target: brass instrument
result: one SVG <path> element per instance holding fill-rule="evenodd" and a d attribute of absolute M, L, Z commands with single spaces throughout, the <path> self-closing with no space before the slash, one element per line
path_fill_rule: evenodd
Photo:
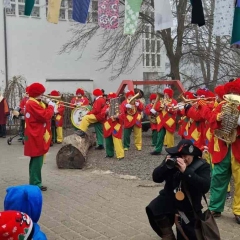
<path fill-rule="evenodd" d="M 116 98 L 114 98 L 110 99 L 109 115 L 110 119 L 111 117 L 113 121 L 114 120 L 114 116 L 115 116 L 119 115 L 120 111 L 120 98 L 118 97 Z"/>
<path fill-rule="evenodd" d="M 49 98 L 51 101 L 56 102 L 61 102 L 61 106 L 62 105 L 67 108 L 72 108 L 70 109 L 76 108 L 71 106 L 71 103 L 66 102 L 62 101 L 61 100 L 61 96 L 57 96 L 43 95 L 43 97 Z"/>
<path fill-rule="evenodd" d="M 163 94 L 157 93 L 157 98 L 156 98 L 154 103 L 152 107 L 154 110 L 155 108 L 157 103 L 163 96 Z M 150 123 L 155 124 L 157 123 L 156 116 L 157 115 L 151 114 L 149 117 L 149 119 Z"/>
<path fill-rule="evenodd" d="M 133 96 L 129 101 L 129 104 L 133 105 L 132 106 L 131 110 L 129 107 L 127 110 L 127 114 L 131 115 L 131 116 L 135 115 L 136 111 L 137 113 L 137 108 L 135 104 L 136 99 L 140 96 L 140 92 L 139 92 Z"/>
<path fill-rule="evenodd" d="M 225 94 L 223 98 L 226 102 L 222 107 L 222 113 L 221 111 L 222 117 L 221 124 L 222 128 L 221 129 L 217 129 L 214 131 L 214 135 L 219 139 L 220 139 L 228 144 L 235 142 L 237 135 L 238 120 L 240 112 L 239 113 L 238 107 L 240 104 L 240 97 L 239 95 L 229 94 Z"/>

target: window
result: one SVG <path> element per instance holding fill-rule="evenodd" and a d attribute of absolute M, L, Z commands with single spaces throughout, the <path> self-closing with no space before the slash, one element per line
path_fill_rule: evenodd
<path fill-rule="evenodd" d="M 9 15 L 24 16 L 25 4 L 25 0 L 11 0 L 11 4 L 12 8 L 10 9 L 6 9 L 6 14 Z M 40 17 L 40 4 L 39 0 L 35 0 L 35 2 L 31 15 L 31 17 Z"/>
<path fill-rule="evenodd" d="M 147 23 L 145 23 L 145 28 L 142 35 L 142 39 L 143 59 L 143 66 L 147 68 L 160 68 L 161 64 L 160 60 L 161 56 L 160 54 L 161 48 L 161 40 L 157 38 L 155 34 L 154 27 Z M 145 14 L 152 18 L 154 17 L 154 13 L 155 12 L 147 10 L 149 11 L 145 11 Z"/>
<path fill-rule="evenodd" d="M 98 23 L 98 0 L 92 0 L 92 3 L 91 1 L 88 15 L 88 19 L 87 22 L 90 23 Z"/>

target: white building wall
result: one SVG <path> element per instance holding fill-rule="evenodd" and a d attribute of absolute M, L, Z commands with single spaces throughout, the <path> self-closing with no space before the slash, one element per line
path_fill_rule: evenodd
<path fill-rule="evenodd" d="M 8 59 L 9 78 L 15 75 L 22 75 L 27 79 L 27 83 L 30 84 L 37 81 L 43 83 L 46 87 L 48 92 L 54 89 L 64 92 L 73 92 L 78 87 L 83 87 L 90 91 L 96 87 L 105 89 L 108 92 L 117 90 L 122 80 L 128 79 L 131 80 L 142 80 L 144 68 L 140 63 L 131 74 L 126 75 L 122 75 L 115 81 L 108 80 L 113 74 L 110 69 L 105 71 L 96 71 L 105 64 L 96 60 L 96 57 L 98 48 L 98 44 L 101 40 L 97 36 L 90 42 L 80 60 L 78 51 L 73 51 L 69 54 L 65 54 L 59 55 L 58 53 L 64 43 L 66 43 L 71 37 L 71 32 L 68 32 L 72 24 L 70 21 L 61 21 L 57 24 L 47 23 L 46 16 L 45 0 L 40 0 L 41 10 L 41 18 L 31 18 L 23 16 L 7 16 Z M 4 62 L 4 46 L 3 42 L 4 37 L 3 26 L 3 11 L 2 0 L 0 2 L 0 70 L 5 71 Z M 54 82 L 46 82 L 46 79 L 90 79 L 94 82 L 79 82 L 79 84 L 75 82 L 64 83 Z M 0 79 L 5 81 L 5 75 L 0 73 Z M 140 45 L 136 53 L 141 54 L 142 49 Z"/>

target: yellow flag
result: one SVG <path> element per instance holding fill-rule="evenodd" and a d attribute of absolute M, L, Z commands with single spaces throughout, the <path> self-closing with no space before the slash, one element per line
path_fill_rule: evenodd
<path fill-rule="evenodd" d="M 48 3 L 48 9 L 47 20 L 48 22 L 57 24 L 59 20 L 59 16 L 60 12 L 61 2 L 63 0 L 49 0 Z"/>

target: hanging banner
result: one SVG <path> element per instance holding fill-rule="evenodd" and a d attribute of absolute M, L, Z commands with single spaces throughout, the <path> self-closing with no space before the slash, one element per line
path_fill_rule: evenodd
<path fill-rule="evenodd" d="M 48 8 L 47 17 L 47 21 L 51 23 L 57 24 L 59 20 L 59 16 L 60 12 L 61 2 L 63 0 L 48 0 Z"/>
<path fill-rule="evenodd" d="M 72 19 L 77 22 L 84 24 L 87 22 L 88 12 L 89 10 L 90 0 L 73 0 L 73 4 Z"/>
<path fill-rule="evenodd" d="M 231 43 L 231 47 L 240 48 L 240 0 L 237 0 L 236 3 L 236 5 L 234 14 L 233 25 L 232 34 Z"/>
<path fill-rule="evenodd" d="M 4 0 L 3 3 L 4 8 L 7 9 L 11 9 L 12 8 L 11 5 L 11 0 Z"/>
<path fill-rule="evenodd" d="M 215 3 L 214 16 L 213 14 L 214 19 L 213 30 L 213 34 L 216 36 L 231 36 L 232 32 L 233 24 L 234 13 L 235 5 L 234 1 L 218 0 L 216 0 Z"/>
<path fill-rule="evenodd" d="M 98 3 L 98 22 L 99 26 L 105 29 L 115 29 L 118 27 L 119 13 L 119 0 L 99 0 Z"/>
<path fill-rule="evenodd" d="M 173 18 L 172 14 L 171 7 L 169 0 L 154 0 L 154 8 L 155 26 L 155 31 L 159 31 L 165 29 L 167 29 L 173 27 Z"/>
<path fill-rule="evenodd" d="M 25 4 L 24 15 L 29 16 L 30 16 L 35 3 L 35 0 L 25 0 Z"/>
<path fill-rule="evenodd" d="M 125 3 L 125 11 L 124 28 L 124 34 L 126 34 L 133 35 L 135 32 L 137 28 L 139 14 L 141 7 L 142 1 L 144 0 L 126 0 Z"/>

